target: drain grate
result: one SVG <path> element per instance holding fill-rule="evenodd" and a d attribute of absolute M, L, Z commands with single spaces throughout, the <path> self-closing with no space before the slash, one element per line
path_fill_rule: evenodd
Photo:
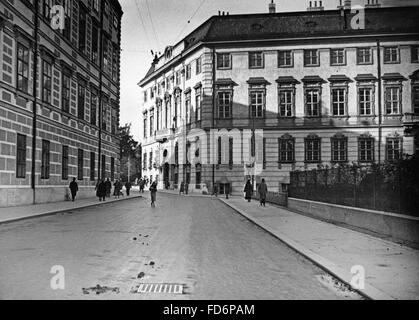
<path fill-rule="evenodd" d="M 153 284 L 147 283 L 149 284 L 140 284 L 138 288 L 137 293 L 160 293 L 179 294 L 183 294 L 183 285 L 179 284 Z"/>

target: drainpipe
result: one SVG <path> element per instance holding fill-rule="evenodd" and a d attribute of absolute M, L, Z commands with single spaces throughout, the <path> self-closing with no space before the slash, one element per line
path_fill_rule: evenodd
<path fill-rule="evenodd" d="M 216 78 L 216 60 L 215 47 L 214 45 L 212 52 L 212 89 L 213 95 L 212 93 L 213 98 L 212 113 L 212 128 L 215 129 L 215 115 L 216 95 L 216 88 L 215 84 Z M 214 192 L 215 180 L 215 166 L 214 161 L 212 161 L 212 182 L 213 190 Z M 215 146 L 211 146 L 211 153 L 210 155 L 212 159 L 213 160 L 213 154 L 214 152 L 213 147 Z"/>
<path fill-rule="evenodd" d="M 39 8 L 38 1 L 35 1 L 34 28 L 34 39 L 35 37 L 34 46 L 34 61 L 33 84 L 33 113 L 32 136 L 32 156 L 31 179 L 31 186 L 33 194 L 33 203 L 36 204 L 36 197 L 35 192 L 36 186 L 36 172 L 35 174 L 36 166 L 36 146 L 37 124 L 37 83 L 38 67 L 37 69 L 38 61 L 38 38 L 39 18 L 38 16 L 39 12 Z"/>
<path fill-rule="evenodd" d="M 105 2 L 101 1 L 100 12 L 100 18 L 99 39 L 98 43 L 99 59 L 99 93 L 98 97 L 99 107 L 99 114 L 98 121 L 99 119 L 98 129 L 99 127 L 98 134 L 98 180 L 106 178 L 101 176 L 102 170 L 101 171 L 102 159 L 101 155 L 102 151 L 102 139 L 103 105 L 102 91 L 103 69 L 103 19 L 104 3 Z"/>
<path fill-rule="evenodd" d="M 381 153 L 382 133 L 382 84 L 381 63 L 381 49 L 380 42 L 381 41 L 377 40 L 377 61 L 378 83 L 378 134 L 378 164 L 381 164 Z"/>

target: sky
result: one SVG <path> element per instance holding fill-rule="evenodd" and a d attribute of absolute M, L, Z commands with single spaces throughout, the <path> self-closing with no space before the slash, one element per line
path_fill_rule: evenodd
<path fill-rule="evenodd" d="M 231 14 L 252 13 L 267 13 L 269 0 L 120 0 L 124 13 L 122 21 L 121 87 L 121 105 L 120 124 L 124 125 L 128 123 L 132 123 L 132 133 L 137 141 L 140 139 L 141 91 L 137 84 L 145 75 L 150 67 L 153 57 L 150 51 L 163 52 L 166 46 L 175 44 L 209 18 L 214 15 L 218 15 L 218 11 L 225 11 Z M 277 12 L 284 11 L 305 11 L 308 6 L 309 0 L 275 0 Z M 419 0 L 379 0 L 383 6 L 402 5 L 419 5 Z M 323 0 L 323 5 L 326 9 L 335 9 L 340 0 Z M 365 0 L 352 0 L 353 5 L 363 4 Z"/>

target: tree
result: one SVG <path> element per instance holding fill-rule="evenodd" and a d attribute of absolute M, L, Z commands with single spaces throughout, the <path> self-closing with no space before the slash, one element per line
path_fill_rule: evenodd
<path fill-rule="evenodd" d="M 127 124 L 124 126 L 119 128 L 120 142 L 121 172 L 121 180 L 126 181 L 128 180 L 133 181 L 137 178 L 141 177 L 141 153 L 139 144 L 133 137 L 131 133 L 131 124 Z"/>

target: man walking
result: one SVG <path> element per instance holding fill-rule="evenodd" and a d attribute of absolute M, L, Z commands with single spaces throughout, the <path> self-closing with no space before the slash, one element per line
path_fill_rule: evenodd
<path fill-rule="evenodd" d="M 145 181 L 146 180 L 141 179 L 139 185 L 140 189 L 140 193 L 144 193 Z"/>
<path fill-rule="evenodd" d="M 99 199 L 99 201 L 106 201 L 106 186 L 104 181 L 103 180 L 99 180 L 96 186 L 96 195 Z"/>
<path fill-rule="evenodd" d="M 157 183 L 155 180 L 151 185 L 149 191 L 150 189 L 151 195 L 151 207 L 155 207 L 156 198 L 157 188 Z"/>
<path fill-rule="evenodd" d="M 105 187 L 106 197 L 108 197 L 109 198 L 111 194 L 112 185 L 108 177 L 105 183 L 104 181 Z"/>
<path fill-rule="evenodd" d="M 127 181 L 125 185 L 126 191 L 127 196 L 130 196 L 130 190 L 132 186 L 133 185 L 129 182 L 131 181 Z"/>
<path fill-rule="evenodd" d="M 72 200 L 74 203 L 78 190 L 78 185 L 76 181 L 76 178 L 73 178 L 72 182 L 70 183 L 69 188 L 71 192 Z"/>
<path fill-rule="evenodd" d="M 266 207 L 266 197 L 268 190 L 267 186 L 265 182 L 265 179 L 262 179 L 262 181 L 260 185 L 258 186 L 258 190 L 260 202 L 260 205 Z"/>
<path fill-rule="evenodd" d="M 245 195 L 245 199 L 249 202 L 251 202 L 251 200 L 253 193 L 253 187 L 251 183 L 250 179 L 249 179 L 246 184 L 244 189 Z"/>

